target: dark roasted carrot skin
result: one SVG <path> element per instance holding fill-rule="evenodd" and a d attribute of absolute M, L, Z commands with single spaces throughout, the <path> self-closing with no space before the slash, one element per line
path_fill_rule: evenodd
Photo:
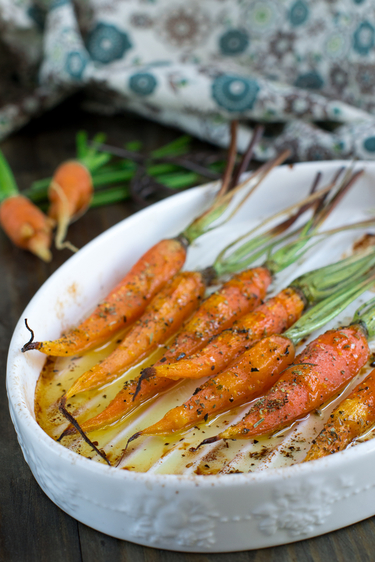
<path fill-rule="evenodd" d="M 304 309 L 304 303 L 300 295 L 292 288 L 287 288 L 252 312 L 244 316 L 230 328 L 211 340 L 209 344 L 198 353 L 174 363 L 156 365 L 150 370 L 152 375 L 174 379 L 191 378 L 196 379 L 215 374 L 220 372 L 234 359 L 248 347 L 253 345 L 267 335 L 281 333 L 297 321 Z"/>
<path fill-rule="evenodd" d="M 294 344 L 287 338 L 279 335 L 273 335 L 262 339 L 255 345 L 245 352 L 224 371 L 206 382 L 194 392 L 193 396 L 183 404 L 168 411 L 160 421 L 140 432 L 145 435 L 168 434 L 188 429 L 203 420 L 207 421 L 209 417 L 231 409 L 253 399 L 270 388 L 284 369 L 293 361 L 295 354 Z"/>
<path fill-rule="evenodd" d="M 180 327 L 183 321 L 198 307 L 199 303 L 205 292 L 205 282 L 200 272 L 181 272 L 174 276 L 159 292 L 150 303 L 141 317 L 130 330 L 121 342 L 109 356 L 82 375 L 66 393 L 67 398 L 84 391 L 97 388 L 114 380 L 128 368 L 138 362 L 173 335 Z"/>
<path fill-rule="evenodd" d="M 367 362 L 369 355 L 369 348 L 363 328 L 356 323 L 348 327 L 337 330 L 331 330 L 320 336 L 306 347 L 304 351 L 295 358 L 294 364 L 289 367 L 267 394 L 256 402 L 240 423 L 229 428 L 220 434 L 219 438 L 248 438 L 278 430 L 301 418 L 320 406 L 348 383 Z"/>
<path fill-rule="evenodd" d="M 71 330 L 55 341 L 34 342 L 26 349 L 36 349 L 48 355 L 57 356 L 70 356 L 82 353 L 96 347 L 121 329 L 132 323 L 140 317 L 149 303 L 156 294 L 182 267 L 186 258 L 186 249 L 183 243 L 178 239 L 167 239 L 161 241 L 148 250 L 86 320 L 76 328 Z"/>
<path fill-rule="evenodd" d="M 305 462 L 323 457 L 345 449 L 355 439 L 365 433 L 375 422 L 375 370 L 373 370 L 333 411 L 328 421 L 319 435 L 313 440 L 312 445 L 304 461 Z"/>

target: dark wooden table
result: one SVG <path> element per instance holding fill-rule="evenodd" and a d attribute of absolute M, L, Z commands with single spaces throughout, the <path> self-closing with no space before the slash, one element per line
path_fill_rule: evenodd
<path fill-rule="evenodd" d="M 2 386 L 0 414 L 1 418 L 0 447 L 2 461 L 0 473 L 0 560 L 8 562 L 108 562 L 130 561 L 211 562 L 228 562 L 235 559 L 239 562 L 251 562 L 276 561 L 280 562 L 337 561 L 373 561 L 375 557 L 375 517 L 347 528 L 321 537 L 274 548 L 233 554 L 212 555 L 175 553 L 148 548 L 114 539 L 91 529 L 71 518 L 53 504 L 38 486 L 22 456 L 9 415 L 5 386 L 6 356 L 12 332 L 20 315 L 34 294 L 44 282 L 70 255 L 68 251 L 55 252 L 51 264 L 44 264 L 29 254 L 13 247 L 2 232 L 0 235 L 0 354 Z M 120 145 L 127 141 L 137 139 L 142 140 L 146 148 L 154 148 L 177 137 L 180 133 L 131 115 L 111 117 L 96 116 L 80 111 L 77 107 L 77 100 L 72 100 L 27 126 L 0 145 L 15 172 L 21 190 L 25 188 L 35 179 L 48 176 L 56 165 L 74 154 L 74 138 L 76 131 L 82 128 L 92 134 L 101 130 L 107 132 L 112 143 Z M 129 201 L 92 210 L 70 228 L 68 240 L 80 247 L 114 224 L 136 211 L 136 207 Z"/>

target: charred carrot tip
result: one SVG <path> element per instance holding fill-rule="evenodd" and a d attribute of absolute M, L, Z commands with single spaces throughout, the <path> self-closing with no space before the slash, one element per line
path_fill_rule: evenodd
<path fill-rule="evenodd" d="M 65 408 L 66 397 L 64 396 L 61 400 L 59 404 L 59 410 L 64 416 L 76 429 L 80 434 L 87 444 L 94 449 L 97 454 L 110 466 L 112 465 L 104 452 L 98 449 L 81 428 L 79 424 L 75 419 Z M 63 437 L 61 435 L 58 440 Z"/>
<path fill-rule="evenodd" d="M 198 446 L 194 448 L 195 447 L 190 448 L 189 451 L 194 452 L 196 452 L 201 446 L 219 441 L 221 438 L 218 436 L 212 436 L 214 437 L 207 438 L 202 441 Z"/>
<path fill-rule="evenodd" d="M 136 439 L 144 433 L 141 431 L 139 431 L 132 435 L 128 440 L 121 456 L 115 466 L 118 467 L 121 463 L 125 455 L 129 445 L 132 441 Z"/>
<path fill-rule="evenodd" d="M 125 450 L 125 452 L 130 442 L 134 441 L 136 439 L 140 436 L 141 436 L 143 432 L 141 431 L 134 433 L 128 440 L 127 443 Z"/>
<path fill-rule="evenodd" d="M 148 367 L 142 371 L 137 383 L 136 389 L 133 396 L 132 401 L 134 402 L 137 396 L 141 389 L 142 381 L 151 378 L 155 373 L 155 369 L 152 367 Z"/>
<path fill-rule="evenodd" d="M 72 433 L 68 430 L 71 428 L 67 428 L 66 430 L 62 432 L 60 436 L 56 439 L 57 442 L 61 442 L 62 439 L 66 436 Z"/>
<path fill-rule="evenodd" d="M 31 334 L 30 340 L 25 344 L 24 345 L 21 349 L 22 352 L 29 351 L 27 350 L 37 349 L 39 345 L 39 342 L 34 342 L 34 331 L 29 327 L 27 319 L 25 319 L 25 325 L 27 329 Z"/>

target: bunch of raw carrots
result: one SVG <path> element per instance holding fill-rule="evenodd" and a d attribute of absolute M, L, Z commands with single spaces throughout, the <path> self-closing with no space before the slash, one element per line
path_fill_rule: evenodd
<path fill-rule="evenodd" d="M 90 143 L 85 132 L 78 132 L 76 140 L 77 150 L 74 159 L 62 163 L 55 171 L 51 177 L 33 182 L 29 189 L 19 192 L 15 178 L 4 156 L 0 150 L 0 224 L 5 232 L 15 245 L 23 249 L 30 251 L 45 261 L 50 261 L 53 231 L 56 226 L 55 242 L 58 250 L 66 247 L 74 251 L 78 250 L 65 239 L 68 225 L 79 218 L 90 207 L 97 207 L 122 201 L 130 197 L 139 205 L 145 206 L 152 195 L 156 193 L 159 198 L 201 183 L 205 178 L 218 179 L 226 165 L 221 155 L 217 154 L 190 155 L 192 138 L 184 136 L 144 156 L 141 151 L 143 145 L 136 141 L 128 143 L 124 148 L 117 148 L 103 144 L 106 136 L 98 133 Z"/>
<path fill-rule="evenodd" d="M 86 434 L 116 423 L 146 401 L 169 389 L 180 379 L 209 377 L 188 401 L 167 413 L 160 422 L 133 435 L 129 443 L 143 435 L 168 434 L 184 430 L 215 415 L 263 395 L 249 413 L 250 424 L 230 429 L 207 442 L 228 438 L 245 438 L 282 427 L 317 407 L 351 378 L 367 359 L 364 324 L 371 322 L 362 315 L 354 328 L 342 329 L 340 336 L 327 337 L 340 356 L 337 362 L 332 351 L 325 350 L 336 370 L 331 382 L 323 360 L 310 348 L 295 359 L 295 345 L 307 334 L 323 325 L 374 282 L 375 252 L 349 258 L 300 277 L 277 295 L 263 303 L 267 290 L 274 275 L 301 257 L 322 224 L 361 173 L 346 172 L 334 196 L 326 196 L 337 185 L 342 169 L 328 185 L 317 191 L 319 178 L 314 180 L 309 198 L 285 211 L 294 214 L 262 234 L 250 232 L 250 239 L 225 248 L 211 267 L 199 272 L 180 272 L 189 244 L 210 229 L 213 222 L 227 211 L 235 193 L 246 188 L 252 192 L 277 161 L 267 164 L 231 193 L 227 191 L 232 179 L 234 162 L 232 157 L 223 181 L 223 187 L 209 210 L 196 219 L 176 238 L 159 242 L 142 257 L 120 283 L 84 322 L 55 341 L 36 342 L 33 335 L 22 351 L 35 349 L 52 356 L 73 356 L 97 347 L 125 326 L 129 329 L 112 354 L 83 374 L 60 398 L 58 407 L 69 422 L 60 439 L 78 431 L 102 459 L 111 464 L 107 456 Z M 127 381 L 115 399 L 99 414 L 80 423 L 80 411 L 74 412 L 74 397 L 109 384 L 159 346 L 166 344 L 171 337 L 175 337 L 159 361 L 136 379 Z M 227 273 L 236 274 L 208 298 L 202 301 L 207 284 Z M 295 221 L 307 212 L 311 214 L 303 224 L 291 229 Z M 262 266 L 248 268 L 250 264 L 263 255 L 267 256 Z M 317 398 L 314 402 L 308 392 L 308 387 Z"/>

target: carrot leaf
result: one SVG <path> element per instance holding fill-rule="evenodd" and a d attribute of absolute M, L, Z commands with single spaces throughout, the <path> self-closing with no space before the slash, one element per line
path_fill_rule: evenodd
<path fill-rule="evenodd" d="M 15 178 L 11 169 L 2 151 L 0 149 L 0 202 L 6 199 L 11 196 L 18 195 L 19 193 Z"/>

